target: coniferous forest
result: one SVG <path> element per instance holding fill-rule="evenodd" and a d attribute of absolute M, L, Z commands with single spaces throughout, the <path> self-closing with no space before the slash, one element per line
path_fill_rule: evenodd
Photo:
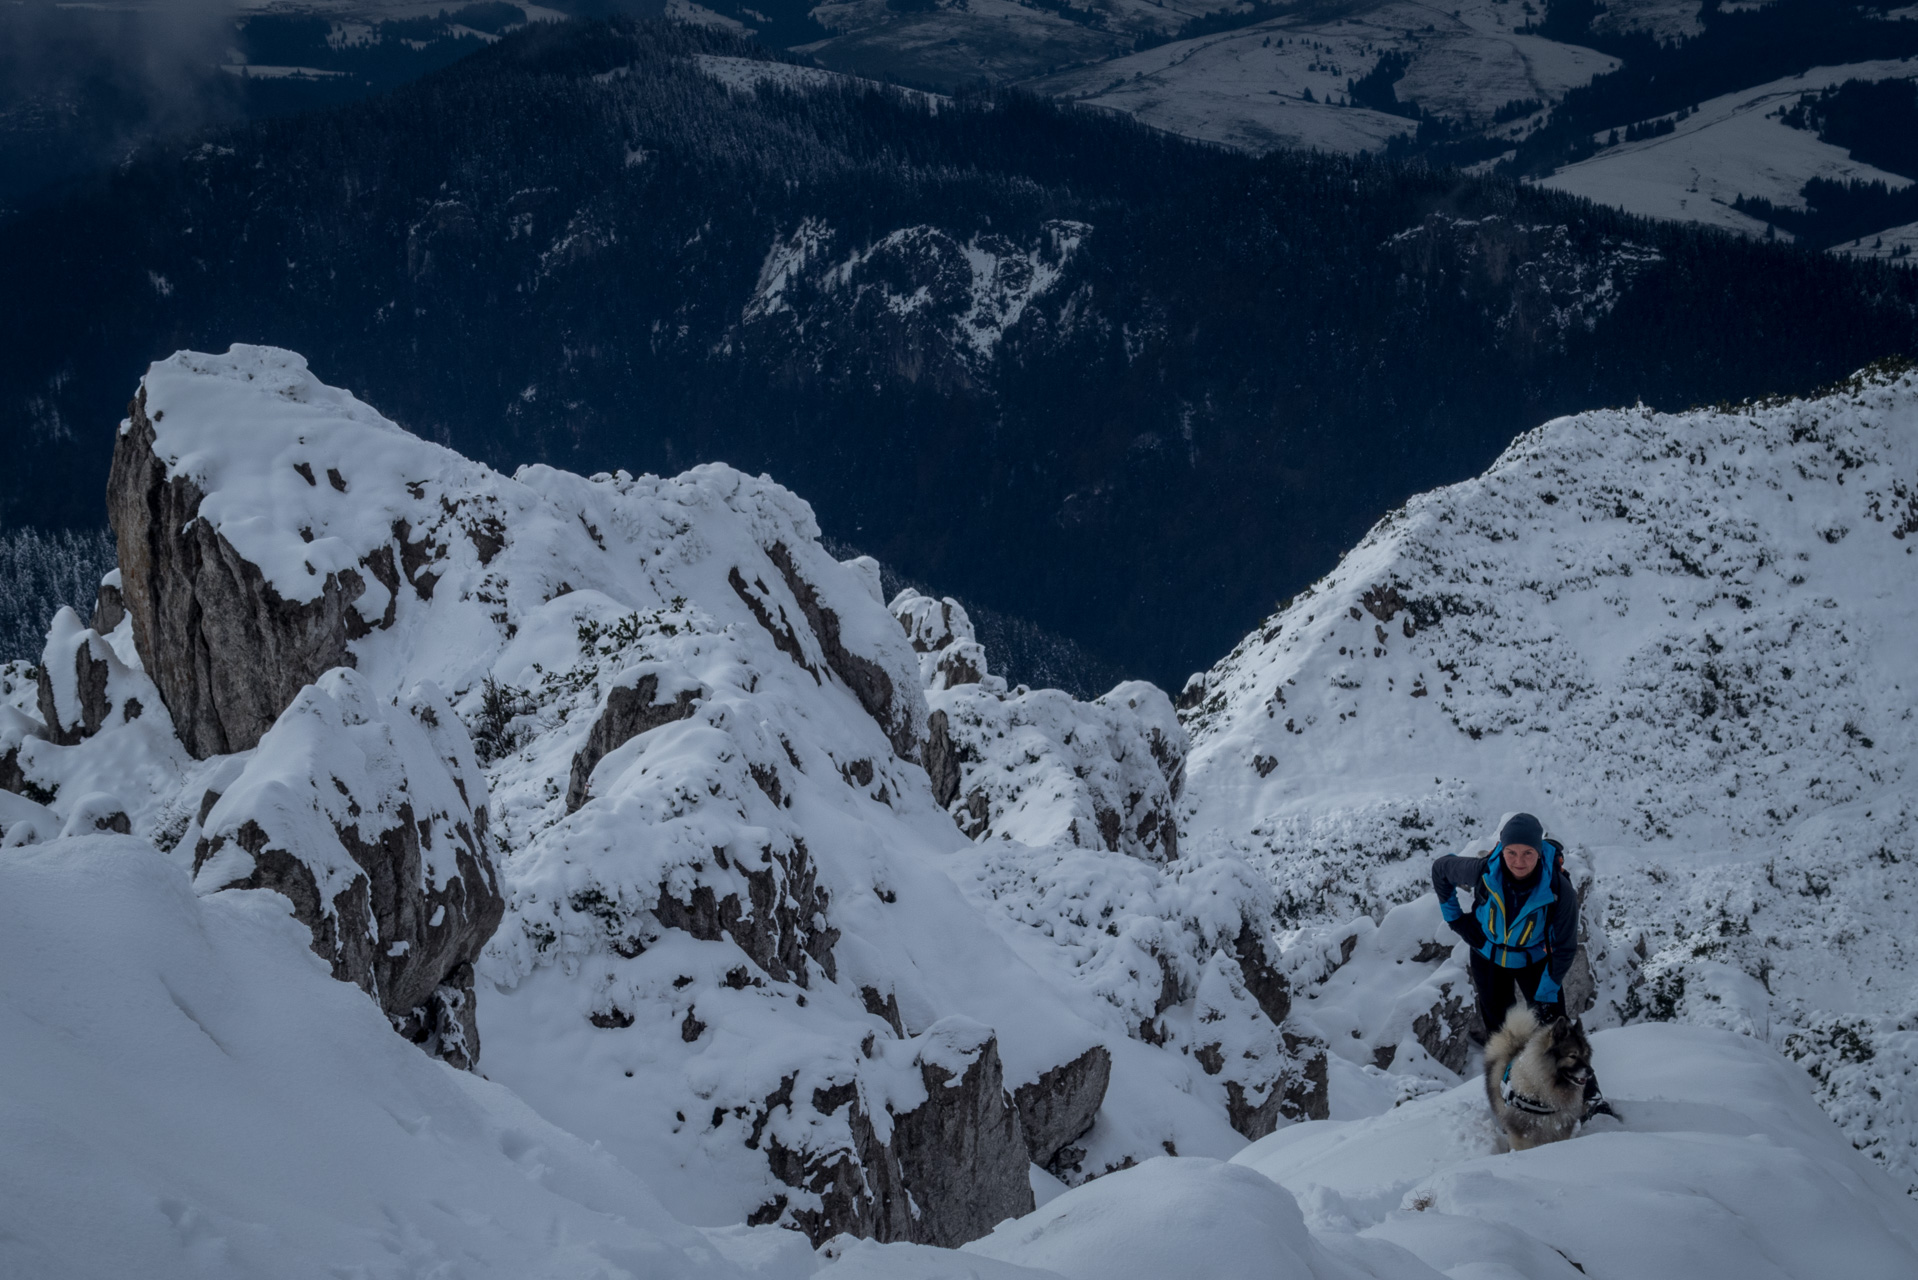
<path fill-rule="evenodd" d="M 712 459 L 767 473 L 809 498 L 834 545 L 876 554 L 895 572 L 1069 638 L 1120 669 L 1176 687 L 1410 494 L 1477 473 L 1518 433 L 1563 412 L 1642 401 L 1659 409 L 1812 388 L 1918 344 L 1918 275 L 1621 215 L 1552 193 L 1409 162 L 1290 152 L 1254 158 L 1158 134 L 1124 119 L 1001 94 L 943 100 L 819 77 L 742 87 L 742 62 L 775 56 L 713 30 L 621 21 L 531 28 L 385 96 L 145 149 L 115 172 L 0 224 L 0 402 L 26 426 L 0 488 L 0 518 L 11 524 L 95 528 L 114 423 L 149 360 L 241 340 L 287 346 L 409 428 L 493 463 L 672 472 Z M 731 88 L 699 59 L 730 59 Z"/>

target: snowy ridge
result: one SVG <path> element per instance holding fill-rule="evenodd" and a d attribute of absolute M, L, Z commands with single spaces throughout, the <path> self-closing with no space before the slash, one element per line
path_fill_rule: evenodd
<path fill-rule="evenodd" d="M 1182 825 L 1188 845 L 1234 847 L 1272 877 L 1297 948 L 1316 954 L 1352 912 L 1379 913 L 1427 894 L 1431 855 L 1489 847 L 1498 814 L 1521 808 L 1537 813 L 1593 867 L 1587 947 L 1599 979 L 1598 1023 L 1670 1017 L 1747 1031 L 1807 1062 L 1833 1115 L 1908 1186 L 1918 1186 L 1918 1145 L 1909 1080 L 1918 1034 L 1911 997 L 1910 905 L 1918 861 L 1918 802 L 1911 773 L 1918 737 L 1904 687 L 1914 682 L 1912 577 L 1918 524 L 1918 379 L 1879 372 L 1815 399 L 1667 415 L 1623 409 L 1558 420 L 1520 438 L 1484 477 L 1418 498 L 1380 524 L 1337 568 L 1191 685 L 1182 701 L 1194 740 Z M 1364 1073 L 1385 1027 L 1326 1037 Z"/>

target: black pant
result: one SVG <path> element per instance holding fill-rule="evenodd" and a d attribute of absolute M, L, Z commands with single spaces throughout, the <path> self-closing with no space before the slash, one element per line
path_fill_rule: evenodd
<path fill-rule="evenodd" d="M 1522 995 L 1528 1002 L 1536 1003 L 1537 986 L 1549 967 L 1547 958 L 1517 969 L 1501 967 L 1474 950 L 1470 955 L 1470 972 L 1480 1015 L 1488 1038 L 1500 1028 L 1510 1010 Z"/>
<path fill-rule="evenodd" d="M 1517 969 L 1501 967 L 1474 950 L 1470 955 L 1469 967 L 1479 1011 L 1488 1038 L 1502 1026 L 1509 1012 L 1521 995 L 1535 1005 L 1537 988 L 1548 967 L 1548 958 Z M 1584 1095 L 1588 1104 L 1602 1096 L 1593 1073 L 1586 1078 Z"/>

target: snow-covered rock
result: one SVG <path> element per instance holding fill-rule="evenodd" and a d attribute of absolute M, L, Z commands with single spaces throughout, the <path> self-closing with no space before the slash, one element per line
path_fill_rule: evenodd
<path fill-rule="evenodd" d="M 1436 1011 L 1446 981 L 1414 948 L 1448 941 L 1428 908 L 1358 1005 L 1320 986 L 1357 914 L 1397 929 L 1391 909 L 1428 898 L 1433 855 L 1490 848 L 1500 814 L 1522 808 L 1541 815 L 1591 877 L 1583 916 L 1598 999 L 1589 1021 L 1676 1019 L 1748 1031 L 1808 1064 L 1833 1115 L 1908 1186 L 1918 1187 L 1918 1127 L 1913 1126 L 1912 906 L 1918 862 L 1917 730 L 1906 685 L 1917 687 L 1918 383 L 1910 372 L 1877 371 L 1815 397 L 1665 415 L 1627 408 L 1557 420 L 1521 437 L 1483 477 L 1419 497 L 1381 522 L 1341 564 L 1187 688 L 1185 721 L 1194 739 L 1182 818 L 1184 849 L 1237 849 L 1271 879 L 1289 935 L 1284 967 L 1307 996 L 1294 1011 L 1338 1052 L 1333 1085 L 1394 1094 L 1389 1072 L 1445 1081 L 1425 1054 L 1408 1057 L 1404 1021 L 1420 1000 Z M 1400 1061 L 1381 1070 L 1373 1059 L 1391 1047 Z"/>
<path fill-rule="evenodd" d="M 381 699 L 357 672 L 337 667 L 303 690 L 245 760 L 232 760 L 238 775 L 205 793 L 196 825 L 185 834 L 200 891 L 272 889 L 287 897 L 336 979 L 356 984 L 373 996 L 402 1035 L 457 1066 L 473 1067 L 480 1053 L 472 965 L 500 922 L 504 907 L 489 841 L 486 785 L 464 726 L 435 686 L 422 682 L 391 702 Z"/>

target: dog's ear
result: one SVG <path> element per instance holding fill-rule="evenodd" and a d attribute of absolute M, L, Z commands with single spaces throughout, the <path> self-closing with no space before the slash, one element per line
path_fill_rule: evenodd
<path fill-rule="evenodd" d="M 1571 1038 L 1572 1033 L 1572 1025 L 1565 1016 L 1558 1016 L 1551 1025 L 1551 1029 L 1555 1043 Z"/>

